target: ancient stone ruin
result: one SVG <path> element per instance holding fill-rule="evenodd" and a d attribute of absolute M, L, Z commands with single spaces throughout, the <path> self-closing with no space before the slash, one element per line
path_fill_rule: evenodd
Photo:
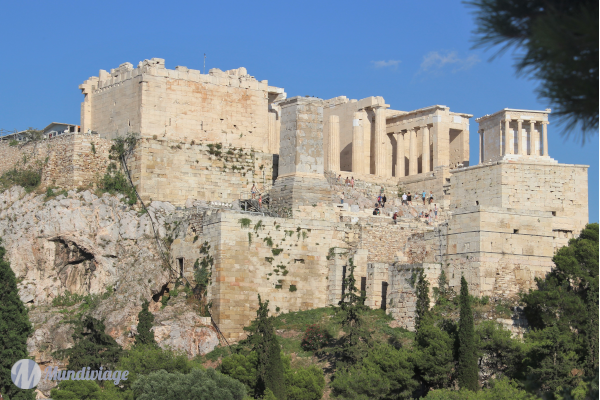
<path fill-rule="evenodd" d="M 338 304 L 350 258 L 356 267 L 355 274 L 371 308 L 383 308 L 409 330 L 414 326 L 414 289 L 409 283 L 412 272 L 423 268 L 434 288 L 442 270 L 455 288 L 464 274 L 474 295 L 508 299 L 534 286 L 534 279 L 551 271 L 553 253 L 579 233 L 588 220 L 587 166 L 560 164 L 549 156 L 547 111 L 507 109 L 479 118 L 479 162 L 469 160 L 470 114 L 453 112 L 442 104 L 410 111 L 392 110 L 380 96 L 354 100 L 342 96 L 327 100 L 310 97 L 287 98 L 284 90 L 253 78 L 244 67 L 224 72 L 214 68 L 207 74 L 181 66 L 168 70 L 163 59 L 153 58 L 134 65 L 126 63 L 108 72 L 102 70 L 79 86 L 85 96 L 81 108 L 81 131 L 52 142 L 11 147 L 0 142 L 0 170 L 5 171 L 24 155 L 46 161 L 42 184 L 73 189 L 92 181 L 107 168 L 111 138 L 137 132 L 141 138 L 127 164 L 139 196 L 147 202 L 167 202 L 178 208 L 171 215 L 180 225 L 170 248 L 171 265 L 186 279 L 193 281 L 193 267 L 205 242 L 214 260 L 208 292 L 213 319 L 227 339 L 241 339 L 244 327 L 255 317 L 259 294 L 281 313 Z M 91 262 L 85 251 L 75 251 L 70 241 L 56 241 L 61 265 L 75 256 Z M 380 215 L 372 215 L 376 197 L 384 193 L 388 199 Z M 413 205 L 402 205 L 399 194 L 411 192 Z M 420 217 L 421 213 L 433 213 L 438 215 L 430 220 Z M 422 204 L 423 191 L 434 201 Z M 400 215 L 395 225 L 391 217 L 395 211 Z M 345 184 L 346 177 L 354 179 L 354 186 Z M 254 198 L 250 192 L 254 184 L 258 191 Z"/>

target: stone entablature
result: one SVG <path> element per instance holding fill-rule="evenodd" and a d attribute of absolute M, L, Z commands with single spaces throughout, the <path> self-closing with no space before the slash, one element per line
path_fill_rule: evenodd
<path fill-rule="evenodd" d="M 144 137 L 156 137 L 188 141 L 201 140 L 230 144 L 237 147 L 253 148 L 266 152 L 278 147 L 277 123 L 269 123 L 269 113 L 277 111 L 270 106 L 273 102 L 286 98 L 283 89 L 269 86 L 267 80 L 259 81 L 247 74 L 245 67 L 223 72 L 218 69 L 211 69 L 207 75 L 180 65 L 173 70 L 166 69 L 163 59 L 154 58 L 139 63 L 137 69 L 127 62 L 110 72 L 100 71 L 99 76 L 90 78 L 79 86 L 85 96 L 81 109 L 82 131 L 95 131 L 110 138 L 130 132 L 138 132 Z M 274 114 L 275 120 L 280 116 Z"/>
<path fill-rule="evenodd" d="M 493 114 L 476 119 L 479 124 L 479 163 L 507 159 L 534 158 L 543 157 L 549 160 L 548 145 L 548 114 L 552 111 L 548 108 L 544 111 L 534 110 L 523 110 L 506 108 Z"/>

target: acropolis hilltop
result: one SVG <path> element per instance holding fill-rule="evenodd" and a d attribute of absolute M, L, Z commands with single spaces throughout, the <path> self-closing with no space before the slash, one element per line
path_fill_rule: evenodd
<path fill-rule="evenodd" d="M 355 274 L 371 308 L 383 308 L 405 328 L 414 329 L 415 293 L 408 280 L 414 270 L 423 268 L 433 288 L 443 269 L 452 287 L 459 287 L 461 275 L 466 277 L 472 295 L 512 299 L 552 269 L 554 252 L 579 233 L 588 221 L 588 165 L 561 164 L 551 157 L 552 145 L 548 140 L 550 110 L 501 109 L 480 117 L 442 104 L 400 112 L 378 95 L 356 100 L 347 98 L 288 97 L 284 89 L 256 79 L 244 67 L 227 71 L 212 68 L 207 74 L 181 66 L 167 70 L 164 59 L 152 58 L 134 66 L 128 62 L 82 82 L 81 130 L 43 141 L 12 146 L 0 141 L 0 171 L 5 172 L 25 156 L 30 160 L 45 160 L 41 184 L 72 190 L 91 184 L 107 170 L 112 139 L 134 133 L 141 137 L 126 164 L 141 200 L 149 204 L 171 203 L 175 207 L 170 218 L 179 221 L 169 251 L 170 263 L 180 276 L 192 281 L 194 263 L 203 244 L 208 243 L 214 260 L 208 292 L 214 319 L 226 338 L 237 340 L 256 313 L 258 293 L 282 313 L 339 304 L 350 258 L 356 267 Z M 62 289 L 80 293 L 94 286 L 92 274 L 86 284 L 73 277 L 64 280 Z M 471 123 L 476 124 L 478 157 L 472 161 L 469 156 Z M 387 202 L 379 215 L 372 215 L 376 198 L 385 192 Z M 94 246 L 73 236 L 63 240 L 87 251 Z M 173 276 L 153 290 L 159 295 L 179 276 Z M 399 196 L 411 191 L 412 205 L 402 205 Z M 432 220 L 420 217 L 436 208 L 440 211 Z M 423 191 L 433 196 L 432 203 L 420 201 Z M 47 251 L 52 252 L 58 241 L 48 239 Z M 354 187 L 345 184 L 346 176 L 354 178 Z M 391 217 L 396 211 L 399 217 L 395 225 Z M 250 194 L 254 184 L 258 195 Z"/>

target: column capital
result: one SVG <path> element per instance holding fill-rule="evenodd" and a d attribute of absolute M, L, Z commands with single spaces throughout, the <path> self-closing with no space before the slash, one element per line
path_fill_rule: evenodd
<path fill-rule="evenodd" d="M 540 122 L 544 125 L 547 125 L 551 122 L 547 121 L 542 121 Z"/>
<path fill-rule="evenodd" d="M 428 124 L 424 124 L 419 126 L 420 129 L 424 129 L 429 127 Z"/>

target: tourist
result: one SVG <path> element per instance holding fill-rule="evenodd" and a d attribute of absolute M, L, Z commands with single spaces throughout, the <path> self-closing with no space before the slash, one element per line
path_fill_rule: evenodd
<path fill-rule="evenodd" d="M 345 182 L 346 186 L 349 186 L 350 185 L 350 181 L 348 177 L 346 177 Z"/>
<path fill-rule="evenodd" d="M 340 194 L 341 204 L 344 204 L 344 200 L 345 196 L 344 197 L 344 192 L 342 192 L 341 196 Z"/>
<path fill-rule="evenodd" d="M 422 197 L 423 205 L 427 204 L 426 203 L 426 200 L 427 194 L 425 190 L 422 193 Z"/>
<path fill-rule="evenodd" d="M 259 197 L 258 201 L 259 205 L 259 210 L 263 209 L 262 208 L 262 194 L 260 194 Z"/>
<path fill-rule="evenodd" d="M 432 218 L 431 213 L 428 213 L 427 216 L 428 220 L 428 224 L 431 225 L 432 223 Z"/>
<path fill-rule="evenodd" d="M 438 209 L 436 204 L 434 204 L 434 209 L 435 219 L 437 220 Z"/>
<path fill-rule="evenodd" d="M 380 194 L 377 199 L 377 202 L 380 207 L 382 204 L 382 197 Z"/>
<path fill-rule="evenodd" d="M 407 202 L 407 197 L 406 193 L 403 193 L 402 198 L 402 205 L 408 205 Z"/>
<path fill-rule="evenodd" d="M 385 207 L 385 202 L 386 204 L 387 200 L 385 193 L 384 192 L 382 199 L 382 207 Z"/>
<path fill-rule="evenodd" d="M 407 206 L 408 204 L 412 205 L 412 196 L 410 191 L 409 190 L 407 197 Z"/>
<path fill-rule="evenodd" d="M 381 209 L 377 208 L 377 215 L 380 215 L 380 210 Z"/>
<path fill-rule="evenodd" d="M 337 179 L 337 183 L 340 184 L 341 182 L 341 175 L 342 174 L 338 175 Z"/>
<path fill-rule="evenodd" d="M 433 197 L 433 193 L 434 192 L 430 191 L 429 200 L 429 204 L 431 204 L 433 200 L 434 196 Z"/>
<path fill-rule="evenodd" d="M 251 189 L 252 199 L 255 199 L 255 197 L 257 189 L 255 185 L 254 183 Z"/>
<path fill-rule="evenodd" d="M 397 212 L 394 212 L 393 217 L 393 221 L 396 226 L 397 223 Z"/>
<path fill-rule="evenodd" d="M 378 209 L 379 208 L 375 207 L 373 213 L 374 217 L 376 215 L 378 215 Z"/>
<path fill-rule="evenodd" d="M 351 179 L 351 187 L 354 188 L 354 186 L 355 182 L 353 176 Z"/>

